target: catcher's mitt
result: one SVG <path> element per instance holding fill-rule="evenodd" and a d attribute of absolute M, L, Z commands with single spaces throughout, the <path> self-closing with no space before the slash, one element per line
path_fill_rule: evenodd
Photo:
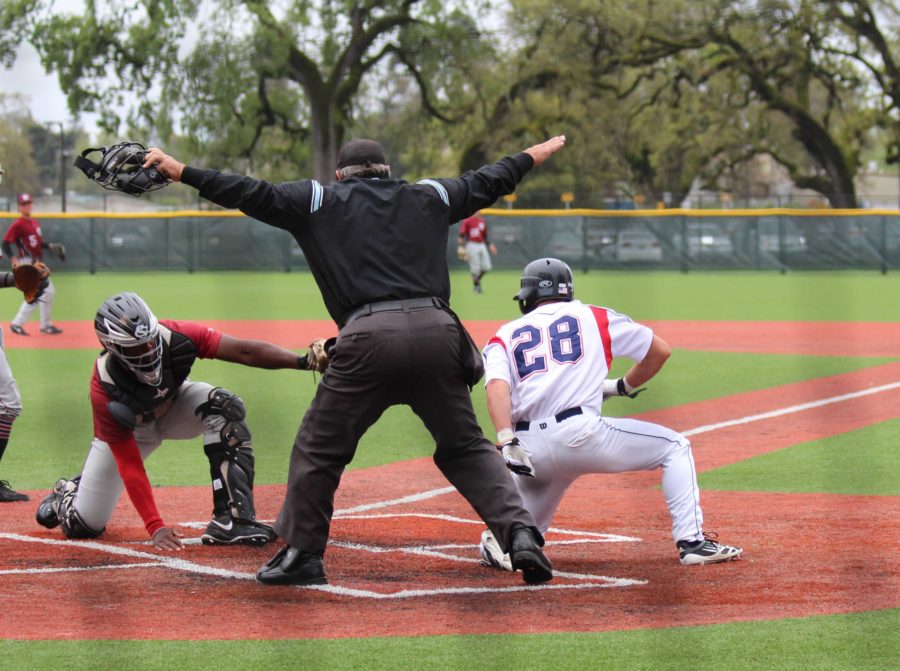
<path fill-rule="evenodd" d="M 26 302 L 32 304 L 36 302 L 44 292 L 49 284 L 50 269 L 42 262 L 38 261 L 33 263 L 23 263 L 18 265 L 12 270 L 15 281 L 15 285 L 19 290 L 23 292 Z"/>
<path fill-rule="evenodd" d="M 327 339 L 321 338 L 316 339 L 310 343 L 306 359 L 307 365 L 307 369 L 324 373 L 327 369 L 330 362 L 330 356 L 337 338 L 332 337 Z"/>

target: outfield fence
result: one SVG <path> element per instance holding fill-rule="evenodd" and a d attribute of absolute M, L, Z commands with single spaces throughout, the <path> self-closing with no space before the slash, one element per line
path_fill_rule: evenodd
<path fill-rule="evenodd" d="M 900 268 L 900 210 L 767 209 L 763 210 L 519 210 L 489 209 L 482 212 L 489 224 L 490 241 L 496 244 L 495 268 L 519 269 L 533 259 L 545 256 L 561 258 L 580 271 L 604 269 L 657 269 L 689 271 L 707 269 L 779 270 L 826 269 L 868 269 L 883 272 Z M 305 256 L 289 234 L 234 211 L 187 211 L 140 213 L 35 213 L 46 240 L 65 243 L 69 255 L 65 264 L 54 264 L 54 271 L 74 270 L 90 272 L 136 270 L 210 271 L 215 270 L 306 270 Z M 465 267 L 455 256 L 457 227 L 449 228 L 447 256 L 452 268 Z M 19 215 L 0 213 L 4 229 Z"/>

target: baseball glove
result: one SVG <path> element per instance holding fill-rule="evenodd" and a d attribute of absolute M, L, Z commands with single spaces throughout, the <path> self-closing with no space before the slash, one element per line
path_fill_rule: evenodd
<path fill-rule="evenodd" d="M 322 338 L 318 338 L 310 343 L 307 355 L 307 369 L 315 371 L 323 374 L 328 368 L 336 337 L 326 339 Z"/>
<path fill-rule="evenodd" d="M 459 245 L 457 249 L 457 258 L 461 261 L 468 261 L 468 255 L 466 249 L 463 245 Z"/>
<path fill-rule="evenodd" d="M 34 263 L 23 263 L 18 265 L 12 270 L 15 281 L 15 285 L 19 290 L 23 292 L 26 302 L 32 304 L 36 302 L 44 292 L 49 284 L 50 269 L 43 263 L 39 261 Z"/>
<path fill-rule="evenodd" d="M 56 254 L 60 261 L 66 261 L 66 250 L 65 246 L 61 243 L 48 243 L 48 249 L 52 252 Z"/>

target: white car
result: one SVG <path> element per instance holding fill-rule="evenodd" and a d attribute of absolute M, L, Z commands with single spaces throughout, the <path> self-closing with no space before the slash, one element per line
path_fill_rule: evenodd
<path fill-rule="evenodd" d="M 650 231 L 637 229 L 620 231 L 616 237 L 615 246 L 615 258 L 621 262 L 661 262 L 663 255 L 659 241 Z"/>
<path fill-rule="evenodd" d="M 718 255 L 729 256 L 733 254 L 733 245 L 730 237 L 715 223 L 689 223 L 686 230 L 688 251 L 691 256 L 708 255 Z"/>

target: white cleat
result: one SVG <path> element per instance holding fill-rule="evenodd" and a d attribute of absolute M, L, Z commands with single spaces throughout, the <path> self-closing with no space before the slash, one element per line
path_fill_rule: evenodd
<path fill-rule="evenodd" d="M 743 549 L 719 543 L 704 534 L 705 538 L 697 541 L 679 541 L 678 546 L 680 553 L 680 563 L 684 565 L 694 565 L 715 563 L 731 561 L 739 558 L 743 553 Z"/>
<path fill-rule="evenodd" d="M 504 553 L 490 530 L 483 531 L 479 548 L 481 557 L 481 561 L 483 565 L 512 572 L 513 570 L 512 562 L 509 554 Z"/>

